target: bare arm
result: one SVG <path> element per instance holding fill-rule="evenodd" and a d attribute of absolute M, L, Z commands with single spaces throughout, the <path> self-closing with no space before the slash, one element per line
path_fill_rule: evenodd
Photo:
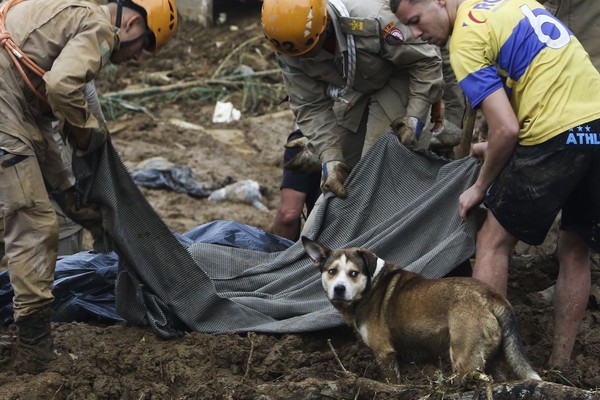
<path fill-rule="evenodd" d="M 489 126 L 488 141 L 483 164 L 475 184 L 465 191 L 459 198 L 459 213 L 462 219 L 466 219 L 468 212 L 484 200 L 485 192 L 507 163 L 518 141 L 519 129 L 519 124 L 506 95 L 504 89 L 498 89 L 483 100 L 482 109 Z"/>

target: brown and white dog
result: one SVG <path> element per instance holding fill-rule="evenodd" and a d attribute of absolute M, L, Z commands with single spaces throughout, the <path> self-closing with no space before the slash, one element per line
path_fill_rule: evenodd
<path fill-rule="evenodd" d="M 321 279 L 328 298 L 350 326 L 355 327 L 365 343 L 372 349 L 387 379 L 392 382 L 397 382 L 399 378 L 398 361 L 419 361 L 449 354 L 453 370 L 460 380 L 484 372 L 486 367 L 498 369 L 507 365 L 518 379 L 542 380 L 531 367 L 524 353 L 515 315 L 509 302 L 491 287 L 473 278 L 456 277 L 437 279 L 428 279 L 418 274 L 404 270 L 398 265 L 381 259 L 367 249 L 353 248 L 332 250 L 303 236 L 302 241 L 307 253 L 321 271 Z"/>

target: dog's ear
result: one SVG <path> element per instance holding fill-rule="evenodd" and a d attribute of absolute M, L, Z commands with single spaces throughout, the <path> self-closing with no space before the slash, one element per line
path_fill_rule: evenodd
<path fill-rule="evenodd" d="M 319 264 L 329 256 L 331 250 L 325 246 L 313 240 L 303 235 L 301 239 L 306 252 L 311 259 L 317 264 Z"/>
<path fill-rule="evenodd" d="M 357 251 L 357 252 L 363 259 L 367 267 L 370 276 L 374 276 L 377 270 L 379 257 L 367 249 L 362 248 Z"/>

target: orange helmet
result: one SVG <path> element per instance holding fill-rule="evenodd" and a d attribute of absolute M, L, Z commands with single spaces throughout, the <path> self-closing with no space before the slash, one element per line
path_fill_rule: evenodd
<path fill-rule="evenodd" d="M 170 40 L 176 31 L 178 21 L 175 0 L 117 0 L 117 3 L 121 6 L 129 7 L 142 12 L 146 19 L 146 23 L 149 30 L 152 34 L 152 39 L 146 50 L 153 52 L 158 50 Z"/>
<path fill-rule="evenodd" d="M 262 29 L 271 46 L 279 53 L 291 56 L 300 56 L 311 50 L 317 43 L 327 24 L 327 0 L 264 0 L 262 8 Z"/>

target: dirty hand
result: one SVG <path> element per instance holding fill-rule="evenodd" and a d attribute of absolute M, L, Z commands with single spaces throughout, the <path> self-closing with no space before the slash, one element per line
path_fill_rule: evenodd
<path fill-rule="evenodd" d="M 86 205 L 82 205 L 81 193 L 77 185 L 73 185 L 68 189 L 63 192 L 64 199 L 58 202 L 66 215 L 75 222 L 94 233 L 99 229 L 101 230 L 102 218 L 100 212 L 95 204 Z"/>
<path fill-rule="evenodd" d="M 475 184 L 466 190 L 460 195 L 459 200 L 459 214 L 461 219 L 466 220 L 468 214 L 470 210 L 482 203 L 485 197 L 485 191 L 480 188 Z"/>
<path fill-rule="evenodd" d="M 424 124 L 415 117 L 401 117 L 394 120 L 391 124 L 392 130 L 396 133 L 400 140 L 405 146 L 416 147 L 417 143 L 422 131 Z"/>
<path fill-rule="evenodd" d="M 284 147 L 290 149 L 294 149 L 296 148 L 300 151 L 294 157 L 284 164 L 284 168 L 293 172 L 302 173 L 307 173 L 316 172 L 321 170 L 321 161 L 313 152 L 308 149 L 309 140 L 305 137 L 300 137 L 302 138 L 295 139 L 285 144 Z"/>
<path fill-rule="evenodd" d="M 68 132 L 71 143 L 77 156 L 83 156 L 94 152 L 104 146 L 109 137 L 109 133 L 107 127 L 93 128 L 82 128 L 72 126 L 68 128 Z"/>
<path fill-rule="evenodd" d="M 322 168 L 321 185 L 321 189 L 324 194 L 330 192 L 334 193 L 338 198 L 347 198 L 347 192 L 344 187 L 344 183 L 348 177 L 351 167 L 345 163 L 340 161 L 331 161 L 323 164 Z"/>
<path fill-rule="evenodd" d="M 430 119 L 431 124 L 435 128 L 441 126 L 443 122 L 445 114 L 445 106 L 444 102 L 441 98 L 431 106 Z"/>

